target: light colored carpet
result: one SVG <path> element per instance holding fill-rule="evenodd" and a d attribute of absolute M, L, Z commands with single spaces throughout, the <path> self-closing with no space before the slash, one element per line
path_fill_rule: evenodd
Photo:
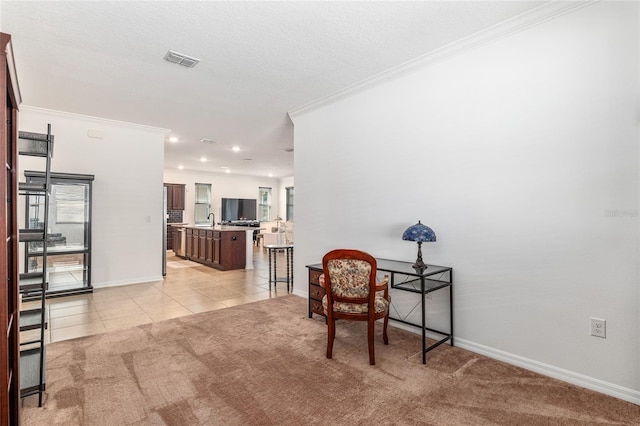
<path fill-rule="evenodd" d="M 291 295 L 283 297 L 135 327 L 130 329 L 54 343 L 48 346 L 47 385 L 44 408 L 37 408 L 37 397 L 26 398 L 22 420 L 24 425 L 353 425 L 376 423 L 386 425 L 624 425 L 639 424 L 640 407 L 623 401 L 564 383 L 457 348 L 444 345 L 429 353 L 427 365 L 420 364 L 420 336 L 389 327 L 390 346 L 383 346 L 379 332 L 376 338 L 376 367 L 368 364 L 365 323 L 339 322 L 333 360 L 326 360 L 326 327 L 323 320 L 307 318 L 307 300 Z"/>

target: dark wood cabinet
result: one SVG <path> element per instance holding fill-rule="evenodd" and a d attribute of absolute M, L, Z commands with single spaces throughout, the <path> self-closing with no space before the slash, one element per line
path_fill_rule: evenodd
<path fill-rule="evenodd" d="M 185 210 L 185 185 L 173 185 L 173 210 Z"/>
<path fill-rule="evenodd" d="M 168 244 L 167 249 L 172 249 L 175 253 L 179 253 L 183 251 L 180 231 L 174 226 L 167 226 L 169 236 L 168 241 L 171 241 L 171 245 Z"/>
<path fill-rule="evenodd" d="M 207 257 L 207 245 L 206 232 L 208 231 L 203 230 L 199 230 L 198 233 L 198 243 L 199 249 L 197 258 L 202 262 L 205 262 Z"/>
<path fill-rule="evenodd" d="M 214 264 L 219 265 L 220 263 L 221 239 L 221 235 L 222 233 L 218 231 L 214 231 L 213 235 L 212 256 L 212 261 Z"/>
<path fill-rule="evenodd" d="M 177 184 L 165 183 L 164 185 L 167 189 L 167 210 L 185 210 L 185 184 Z"/>
<path fill-rule="evenodd" d="M 246 231 L 224 230 L 224 231 L 208 229 L 186 228 L 186 247 L 184 257 L 197 262 L 223 270 L 244 269 L 246 265 Z"/>
<path fill-rule="evenodd" d="M 175 250 L 175 242 L 174 231 L 173 226 L 172 226 L 168 224 L 166 226 L 166 250 Z"/>
<path fill-rule="evenodd" d="M 3 206 L 0 210 L 0 240 L 4 246 L 0 253 L 0 425 L 18 425 L 20 420 L 19 409 L 19 380 L 20 376 L 18 290 L 17 191 L 17 125 L 18 107 L 21 101 L 17 83 L 11 45 L 11 36 L 0 32 L 0 93 L 2 97 L 0 136 L 0 196 L 3 201 Z"/>
<path fill-rule="evenodd" d="M 213 237 L 214 231 L 206 231 L 206 235 L 205 239 L 206 241 L 205 246 L 206 250 L 205 261 L 207 263 L 213 263 L 214 251 Z"/>
<path fill-rule="evenodd" d="M 321 266 L 315 266 L 311 265 L 306 267 L 308 267 L 309 279 L 308 283 L 309 299 L 309 318 L 311 318 L 314 313 L 325 316 L 322 304 L 322 300 L 325 294 L 325 290 L 320 285 L 319 278 L 323 273 Z"/>
<path fill-rule="evenodd" d="M 218 252 L 219 265 L 225 270 L 236 269 L 241 269 L 245 268 L 246 256 L 245 248 L 246 248 L 246 231 L 229 231 L 227 232 L 221 232 L 220 245 Z"/>
<path fill-rule="evenodd" d="M 192 257 L 191 255 L 192 260 L 200 260 L 200 243 L 199 234 L 197 230 L 194 230 L 192 244 L 193 244 L 192 251 Z"/>
<path fill-rule="evenodd" d="M 191 258 L 193 257 L 194 235 L 193 236 L 194 231 L 193 229 L 187 228 L 185 232 L 186 236 L 185 240 L 186 244 L 184 252 L 184 254 L 186 258 Z"/>

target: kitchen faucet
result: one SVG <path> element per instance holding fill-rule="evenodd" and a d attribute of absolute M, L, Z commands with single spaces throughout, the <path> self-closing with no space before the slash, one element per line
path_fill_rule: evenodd
<path fill-rule="evenodd" d="M 215 217 L 214 213 L 210 213 L 207 218 L 211 220 L 211 227 L 214 227 L 215 225 Z"/>

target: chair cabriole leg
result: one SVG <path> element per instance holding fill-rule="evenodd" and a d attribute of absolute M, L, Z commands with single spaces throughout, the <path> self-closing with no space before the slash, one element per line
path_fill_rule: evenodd
<path fill-rule="evenodd" d="M 387 315 L 384 317 L 383 330 L 383 341 L 385 345 L 388 345 L 389 343 L 387 332 L 387 328 L 389 319 L 389 315 L 387 311 Z"/>
<path fill-rule="evenodd" d="M 328 334 L 327 351 L 326 356 L 329 360 L 330 359 L 332 358 L 332 354 L 333 344 L 335 336 L 335 319 L 331 316 L 327 316 L 328 326 Z"/>
<path fill-rule="evenodd" d="M 375 322 L 371 320 L 369 320 L 368 327 L 368 343 L 369 351 L 370 365 L 375 365 L 374 341 L 375 323 Z"/>

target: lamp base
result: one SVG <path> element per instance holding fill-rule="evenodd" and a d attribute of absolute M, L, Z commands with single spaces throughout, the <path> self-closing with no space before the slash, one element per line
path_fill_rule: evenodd
<path fill-rule="evenodd" d="M 418 269 L 423 270 L 427 268 L 427 266 L 423 261 L 422 257 L 421 246 L 422 242 L 418 242 L 418 253 L 416 261 L 412 266 L 414 269 Z"/>
<path fill-rule="evenodd" d="M 418 269 L 423 270 L 427 268 L 427 265 L 420 259 L 419 259 L 411 266 L 415 269 Z"/>

